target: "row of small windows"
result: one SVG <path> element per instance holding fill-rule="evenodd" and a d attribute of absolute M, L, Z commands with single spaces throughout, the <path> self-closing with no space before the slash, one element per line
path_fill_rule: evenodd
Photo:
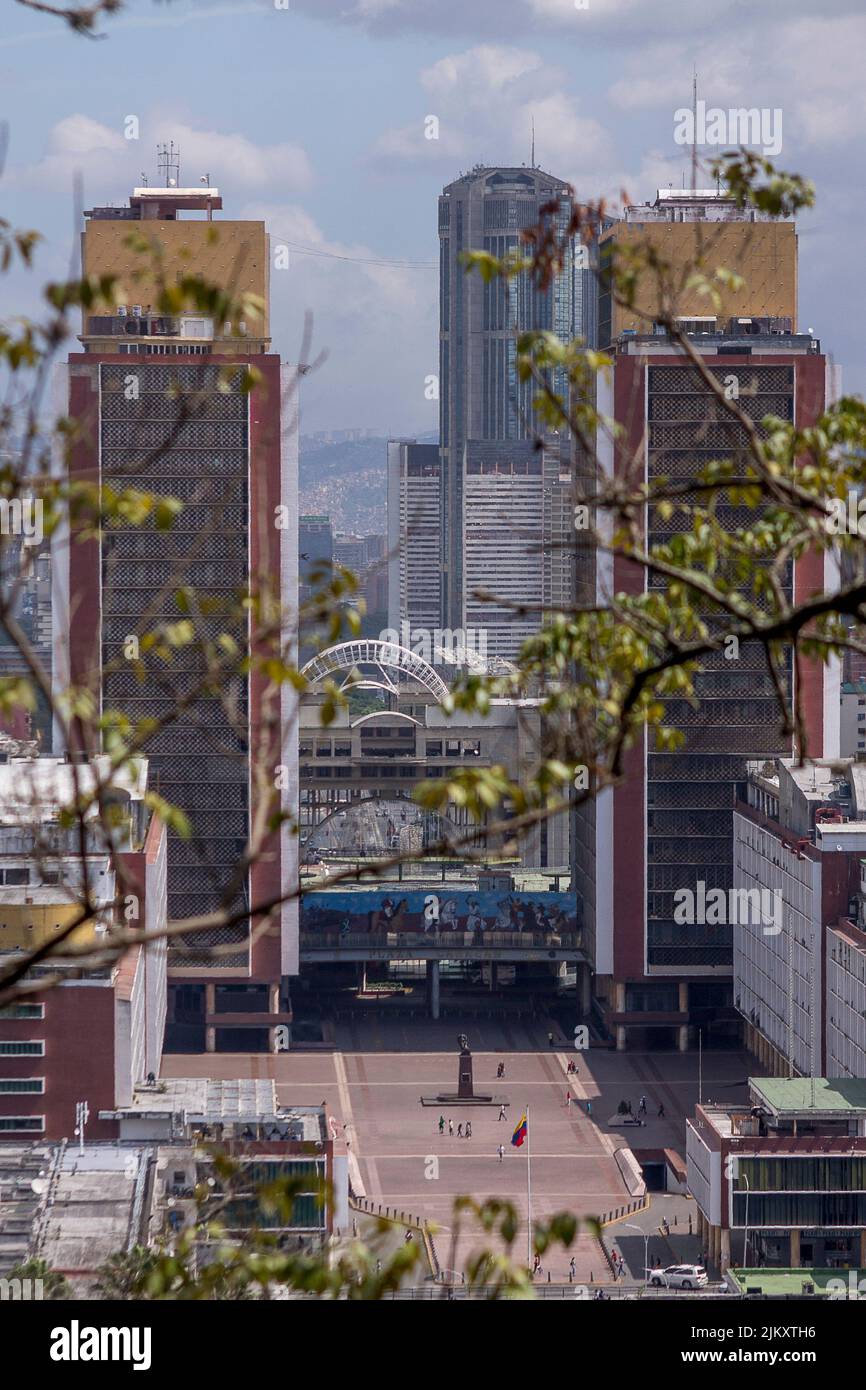
<path fill-rule="evenodd" d="M 41 884 L 54 885 L 61 881 L 59 870 L 40 869 L 36 868 L 32 872 L 28 867 L 0 868 L 0 884 L 8 886 L 29 886 L 31 882 L 37 885 Z"/>
<path fill-rule="evenodd" d="M 207 355 L 213 350 L 207 345 L 181 345 L 177 344 L 165 345 L 150 343 L 143 344 L 119 344 L 117 348 L 118 354 L 145 354 L 149 356 L 160 355 Z"/>
<path fill-rule="evenodd" d="M 449 739 L 425 742 L 425 757 L 481 757 L 481 740 Z M 299 747 L 299 758 L 352 758 L 352 748 L 350 744 L 327 740 L 318 742 L 315 746 L 306 743 Z M 380 736 L 399 737 L 404 731 L 379 730 Z M 410 741 L 407 745 L 407 751 L 415 754 L 414 741 Z"/>

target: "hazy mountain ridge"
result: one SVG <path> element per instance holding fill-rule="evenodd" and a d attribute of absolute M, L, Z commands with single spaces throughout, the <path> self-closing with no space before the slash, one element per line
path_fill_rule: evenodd
<path fill-rule="evenodd" d="M 325 514 L 329 516 L 334 530 L 364 535 L 384 533 L 387 525 L 387 436 L 324 443 L 314 437 L 302 436 L 300 440 L 299 463 L 299 509 L 302 514 Z M 429 442 L 437 436 L 418 434 L 418 442 Z"/>

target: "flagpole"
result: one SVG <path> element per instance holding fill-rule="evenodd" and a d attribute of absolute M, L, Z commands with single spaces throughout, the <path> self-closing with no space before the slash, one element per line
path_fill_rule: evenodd
<path fill-rule="evenodd" d="M 530 1108 L 527 1104 L 526 1110 L 527 1142 L 527 1221 L 528 1225 L 527 1238 L 527 1260 L 528 1268 L 532 1274 L 532 1219 L 531 1196 L 531 1152 L 530 1119 Z"/>

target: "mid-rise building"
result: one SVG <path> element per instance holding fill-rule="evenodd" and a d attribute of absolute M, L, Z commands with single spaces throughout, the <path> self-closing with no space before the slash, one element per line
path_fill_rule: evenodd
<path fill-rule="evenodd" d="M 844 680 L 840 691 L 840 754 L 844 757 L 866 756 L 866 679 Z M 846 656 L 855 655 L 846 652 Z"/>
<path fill-rule="evenodd" d="M 866 1080 L 749 1078 L 750 1104 L 739 1107 L 708 1101 L 696 1105 L 694 1118 L 687 1122 L 688 1188 L 698 1207 L 698 1235 L 703 1239 L 709 1263 L 724 1272 L 731 1265 L 749 1270 L 748 1285 L 760 1289 L 763 1270 L 779 1269 L 862 1268 L 866 1263 Z"/>
<path fill-rule="evenodd" d="M 775 760 L 752 766 L 734 813 L 734 893 L 744 905 L 749 896 L 760 911 L 741 913 L 733 932 L 734 1004 L 744 1023 L 744 1042 L 774 1075 L 866 1076 L 866 979 L 862 980 L 866 918 L 862 893 L 863 857 L 866 852 L 866 766 L 850 760 Z"/>
<path fill-rule="evenodd" d="M 307 602 L 315 590 L 327 582 L 334 562 L 334 537 L 329 517 L 325 515 L 300 515 L 298 524 L 299 577 L 298 590 L 298 601 L 301 605 Z"/>
<path fill-rule="evenodd" d="M 431 662 L 396 643 L 358 640 L 322 652 L 304 668 L 309 685 L 300 713 L 300 835 L 302 850 L 301 958 L 306 986 L 346 990 L 375 975 L 399 989 L 423 983 L 433 1018 L 456 986 L 462 992 L 475 988 L 554 999 L 557 989 L 570 989 L 584 1015 L 590 1010 L 589 963 L 582 935 L 579 904 L 569 876 L 568 816 L 552 816 L 515 842 L 507 836 L 488 837 L 463 806 L 450 802 L 436 812 L 425 810 L 411 795 L 424 777 L 442 779 L 461 770 L 498 766 L 519 783 L 529 777 L 543 754 L 543 713 L 539 699 L 494 699 L 486 716 L 460 713 L 448 717 L 440 705 L 449 688 Z M 338 708 L 327 728 L 321 724 L 320 706 L 332 681 L 346 692 L 349 708 Z M 359 880 L 347 877 L 329 886 L 330 876 L 370 866 Z M 387 865 L 396 854 L 408 856 L 404 863 Z"/>
<path fill-rule="evenodd" d="M 513 442 L 470 441 L 465 446 L 463 490 L 463 571 L 464 579 L 463 628 L 485 633 L 485 649 L 491 657 L 514 661 L 524 641 L 540 631 L 544 609 L 558 611 L 569 606 L 573 593 L 574 577 L 571 445 L 569 437 L 549 433 L 538 439 Z"/>
<path fill-rule="evenodd" d="M 99 948 L 116 928 L 138 927 L 154 936 L 166 925 L 166 829 L 147 806 L 148 766 L 145 759 L 111 774 L 107 758 L 73 765 L 62 758 L 15 758 L 0 766 L 0 980 L 24 955 L 54 941 L 58 946 Z M 91 1137 L 112 1137 L 117 1128 L 98 1118 L 98 1109 L 131 1103 L 134 1087 L 159 1072 L 166 1015 L 166 943 L 164 938 L 129 948 L 116 962 L 105 965 L 92 958 L 47 959 L 27 972 L 25 982 L 32 986 L 51 976 L 51 986 L 0 1008 L 0 1138 L 19 1141 L 26 1138 L 72 1139 L 78 1102 L 88 1103 Z M 110 775 L 111 829 L 101 821 L 93 790 Z M 83 852 L 79 825 L 65 818 L 75 805 L 86 805 Z M 94 915 L 75 927 L 88 896 Z"/>
<path fill-rule="evenodd" d="M 387 486 L 388 626 L 398 632 L 405 621 L 413 629 L 432 631 L 441 625 L 441 593 L 442 549 L 440 503 L 440 483 L 441 471 L 439 446 L 407 440 L 388 441 L 388 477 Z"/>

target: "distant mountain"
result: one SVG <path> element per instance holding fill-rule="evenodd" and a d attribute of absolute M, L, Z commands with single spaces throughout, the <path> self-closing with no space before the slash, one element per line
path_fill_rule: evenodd
<path fill-rule="evenodd" d="M 387 525 L 387 438 L 373 437 L 324 444 L 319 438 L 301 436 L 299 458 L 299 509 L 302 514 L 328 514 L 334 530 L 361 535 L 384 533 Z M 429 433 L 417 436 L 419 442 L 431 442 L 438 437 Z"/>

